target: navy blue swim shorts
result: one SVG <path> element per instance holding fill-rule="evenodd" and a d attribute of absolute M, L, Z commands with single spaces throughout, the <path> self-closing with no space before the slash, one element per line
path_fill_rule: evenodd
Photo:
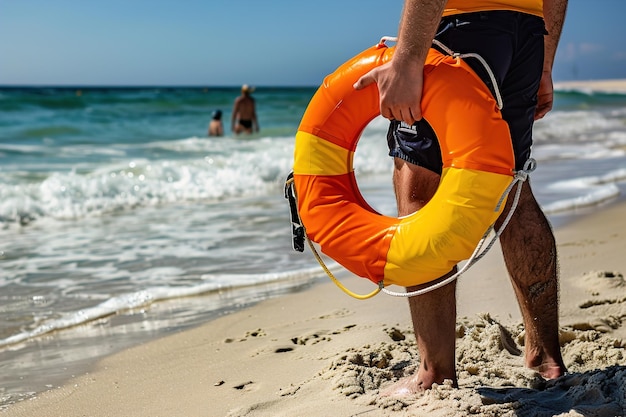
<path fill-rule="evenodd" d="M 545 27 L 543 19 L 532 15 L 509 11 L 489 11 L 447 16 L 442 19 L 435 38 L 455 52 L 462 53 L 476 53 L 486 61 L 493 72 L 503 100 L 502 116 L 509 126 L 514 149 L 516 170 L 521 169 L 529 158 L 532 144 L 532 131 L 538 90 L 543 68 Z M 442 169 L 442 163 L 439 145 L 434 133 L 426 121 L 422 120 L 411 126 L 395 121 L 391 121 L 387 136 L 390 156 L 397 157 L 440 174 Z M 483 65 L 476 58 L 465 58 L 468 64 L 494 93 L 494 87 Z"/>

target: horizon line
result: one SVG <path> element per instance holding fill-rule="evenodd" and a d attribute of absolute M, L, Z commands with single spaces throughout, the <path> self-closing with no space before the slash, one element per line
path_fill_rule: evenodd
<path fill-rule="evenodd" d="M 160 84 L 88 84 L 0 84 L 0 89 L 36 88 L 51 88 L 74 89 L 105 88 L 177 88 L 200 89 L 240 89 L 242 85 L 208 85 Z M 255 89 L 284 88 L 316 88 L 320 85 L 253 85 Z"/>

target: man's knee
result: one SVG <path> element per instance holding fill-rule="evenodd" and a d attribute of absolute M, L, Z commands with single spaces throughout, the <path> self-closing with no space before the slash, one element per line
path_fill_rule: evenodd
<path fill-rule="evenodd" d="M 409 214 L 425 206 L 435 193 L 439 184 L 440 179 L 439 175 L 425 168 L 410 163 L 400 158 L 394 158 L 394 185 L 398 207 L 399 214 L 404 215 Z"/>

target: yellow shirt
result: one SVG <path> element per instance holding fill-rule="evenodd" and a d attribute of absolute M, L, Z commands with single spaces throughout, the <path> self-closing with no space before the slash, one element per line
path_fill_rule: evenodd
<path fill-rule="evenodd" d="M 500 10 L 510 10 L 534 15 L 543 17 L 543 0 L 448 0 L 442 16 L 481 11 Z"/>

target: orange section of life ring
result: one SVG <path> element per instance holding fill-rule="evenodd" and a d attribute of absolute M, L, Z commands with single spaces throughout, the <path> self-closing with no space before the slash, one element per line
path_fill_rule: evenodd
<path fill-rule="evenodd" d="M 399 219 L 382 215 L 369 206 L 359 191 L 353 169 L 353 158 L 360 135 L 370 121 L 379 115 L 379 98 L 376 84 L 357 91 L 352 86 L 362 75 L 391 59 L 394 48 L 381 43 L 363 52 L 345 63 L 326 78 L 309 103 L 297 132 L 294 159 L 294 181 L 300 217 L 310 240 L 318 244 L 323 252 L 355 274 L 369 279 L 377 284 L 411 286 L 432 281 L 446 274 L 459 262 L 470 257 L 477 244 L 498 216 L 498 203 L 512 180 L 514 160 L 509 130 L 488 88 L 463 60 L 430 49 L 425 66 L 422 102 L 423 117 L 430 123 L 440 143 L 443 163 L 442 179 L 434 196 L 420 211 Z"/>

